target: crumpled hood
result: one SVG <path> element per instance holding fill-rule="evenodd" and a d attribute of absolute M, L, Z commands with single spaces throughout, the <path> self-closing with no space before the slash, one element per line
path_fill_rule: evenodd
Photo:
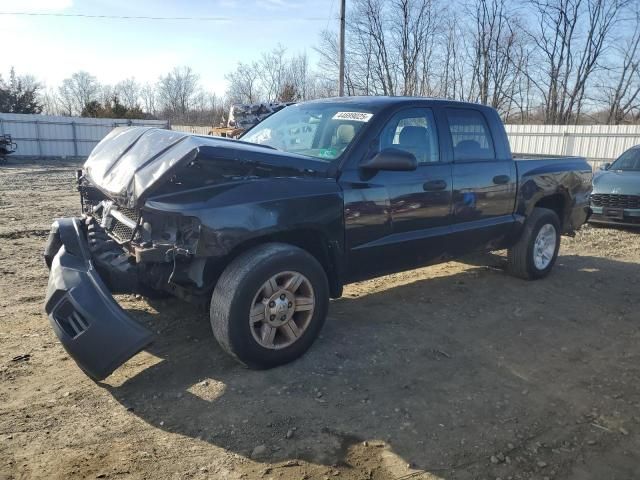
<path fill-rule="evenodd" d="M 149 127 L 119 127 L 110 132 L 94 149 L 84 165 L 84 172 L 90 182 L 111 197 L 120 199 L 130 207 L 134 207 L 140 198 L 161 181 L 167 179 L 170 173 L 179 165 L 188 163 L 196 159 L 201 151 L 214 152 L 222 159 L 237 161 L 239 166 L 244 163 L 263 164 L 284 167 L 294 175 L 298 173 L 306 175 L 315 174 L 326 168 L 322 162 L 314 161 L 295 155 L 240 141 L 214 137 L 200 136 L 187 133 Z"/>
<path fill-rule="evenodd" d="M 153 183 L 175 165 L 181 162 L 187 157 L 192 156 L 201 143 L 198 138 L 185 133 L 146 127 L 120 127 L 113 130 L 94 148 L 84 165 L 85 174 L 94 185 L 109 194 L 120 197 L 126 197 L 133 204 Z"/>
<path fill-rule="evenodd" d="M 604 171 L 594 176 L 593 183 L 593 194 L 609 194 L 632 195 L 640 195 L 640 172 L 630 171 L 613 171 Z"/>

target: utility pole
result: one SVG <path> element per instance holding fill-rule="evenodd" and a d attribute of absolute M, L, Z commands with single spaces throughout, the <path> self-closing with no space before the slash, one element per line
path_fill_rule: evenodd
<path fill-rule="evenodd" d="M 339 50 L 339 96 L 344 96 L 344 89 L 345 67 L 345 8 L 346 0 L 341 0 L 340 19 L 340 27 Z"/>

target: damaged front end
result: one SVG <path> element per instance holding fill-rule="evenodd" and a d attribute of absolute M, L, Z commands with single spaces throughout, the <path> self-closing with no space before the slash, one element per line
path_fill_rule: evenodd
<path fill-rule="evenodd" d="M 314 170 L 318 163 L 288 156 L 270 148 L 230 140 L 196 136 L 173 131 L 139 127 L 115 129 L 96 146 L 77 177 L 83 217 L 59 219 L 54 223 L 44 257 L 51 269 L 45 308 L 55 332 L 66 349 L 83 370 L 94 379 L 102 379 L 151 341 L 151 333 L 128 316 L 112 297 L 112 293 L 135 293 L 150 297 L 169 294 L 197 304 L 208 305 L 211 293 L 232 249 L 258 232 L 270 232 L 286 218 L 298 223 L 308 221 L 304 209 L 300 210 L 291 202 L 283 203 L 277 185 L 285 178 L 307 178 L 326 174 Z M 273 183 L 258 182 L 265 178 L 274 178 Z M 342 201 L 332 192 L 331 201 Z M 270 208 L 254 201 L 256 196 Z"/>
<path fill-rule="evenodd" d="M 169 293 L 193 301 L 194 295 L 204 290 L 203 271 L 205 261 L 193 259 L 199 235 L 199 220 L 177 214 L 145 210 L 143 194 L 173 166 L 190 158 L 195 147 L 186 136 L 149 129 L 115 129 L 94 151 L 77 177 L 83 217 L 58 219 L 54 223 L 43 255 L 50 271 L 45 307 L 52 327 L 65 349 L 87 375 L 96 380 L 102 380 L 152 341 L 152 333 L 129 316 L 112 297 L 113 293 L 138 293 L 147 296 Z M 155 168 L 150 168 L 151 159 L 159 161 Z M 115 185 L 121 190 L 111 190 Z"/>
<path fill-rule="evenodd" d="M 56 334 L 66 350 L 86 374 L 96 380 L 102 380 L 152 341 L 152 333 L 129 316 L 111 296 L 116 293 L 134 293 L 152 297 L 166 292 L 194 301 L 194 292 L 199 292 L 203 286 L 204 261 L 193 258 L 199 234 L 199 221 L 194 218 L 177 215 L 155 213 L 141 209 L 124 207 L 93 186 L 83 175 L 79 175 L 79 189 L 82 201 L 83 218 L 65 218 L 54 221 L 45 250 L 45 260 L 51 269 L 44 309 Z M 205 296 L 196 296 L 200 301 Z"/>
<path fill-rule="evenodd" d="M 162 293 L 169 293 L 190 301 L 201 300 L 193 296 L 204 286 L 203 276 L 203 262 L 194 259 L 200 232 L 200 223 L 197 218 L 163 212 L 156 212 L 142 208 L 129 208 L 110 198 L 97 188 L 84 176 L 80 176 L 79 182 L 84 218 L 83 227 L 86 231 L 88 246 L 96 268 L 113 293 L 138 293 L 148 296 L 156 296 Z"/>

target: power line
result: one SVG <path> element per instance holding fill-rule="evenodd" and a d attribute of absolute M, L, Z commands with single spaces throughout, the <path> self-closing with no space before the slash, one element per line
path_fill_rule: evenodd
<path fill-rule="evenodd" d="M 175 17 L 153 16 L 142 16 L 110 15 L 79 14 L 65 13 L 49 13 L 27 12 L 0 12 L 0 15 L 12 16 L 10 15 L 21 16 L 48 17 L 77 18 L 96 19 L 131 20 L 168 21 L 192 21 L 215 22 L 224 22 L 239 21 L 243 22 L 250 21 L 265 21 L 265 17 L 241 17 L 219 16 L 191 16 Z M 295 18 L 294 19 L 306 21 L 326 21 L 326 17 L 305 17 Z M 292 21 L 292 17 L 286 18 L 269 18 L 269 22 L 276 21 Z"/>
<path fill-rule="evenodd" d="M 329 24 L 332 19 L 332 14 L 335 0 L 332 0 L 331 3 L 329 10 L 329 17 L 327 18 L 327 22 L 325 26 L 325 31 L 328 30 Z"/>

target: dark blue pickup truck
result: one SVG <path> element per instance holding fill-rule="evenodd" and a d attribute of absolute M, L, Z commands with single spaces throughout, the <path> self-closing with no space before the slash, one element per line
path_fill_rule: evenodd
<path fill-rule="evenodd" d="M 496 111 L 481 105 L 433 99 L 390 97 L 354 97 L 320 100 L 290 106 L 270 116 L 236 140 L 202 136 L 151 128 L 114 129 L 94 150 L 78 176 L 83 216 L 55 220 L 44 255 L 51 269 L 45 307 L 57 336 L 78 365 L 91 377 L 100 380 L 153 340 L 150 332 L 127 315 L 114 300 L 111 293 L 171 294 L 209 307 L 213 334 L 224 349 L 250 368 L 267 368 L 289 362 L 306 352 L 318 334 L 326 317 L 330 298 L 339 297 L 347 283 L 443 261 L 471 252 L 508 249 L 508 272 L 525 279 L 539 279 L 549 274 L 558 253 L 561 234 L 570 234 L 588 219 L 592 171 L 583 158 L 513 158 L 504 128 Z"/>

